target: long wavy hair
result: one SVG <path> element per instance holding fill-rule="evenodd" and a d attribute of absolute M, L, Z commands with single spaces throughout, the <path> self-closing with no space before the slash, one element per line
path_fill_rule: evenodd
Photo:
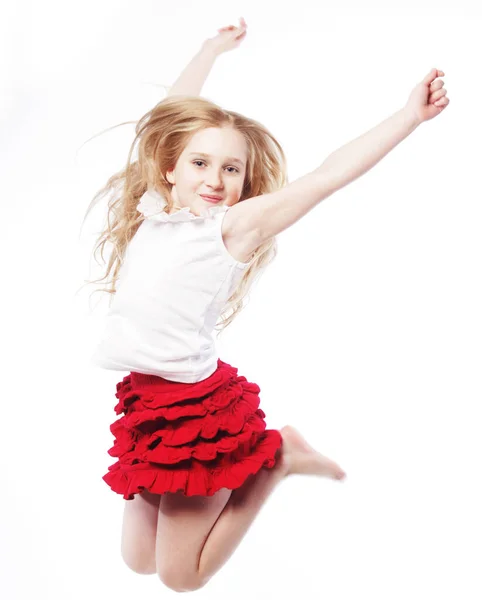
<path fill-rule="evenodd" d="M 114 246 L 103 277 L 86 283 L 97 283 L 107 280 L 107 286 L 93 292 L 103 291 L 111 294 L 109 306 L 116 291 L 116 284 L 128 243 L 132 239 L 144 218 L 136 209 L 140 198 L 148 188 L 154 187 L 163 195 L 167 203 L 165 211 L 170 212 L 173 207 L 171 192 L 172 185 L 167 181 L 166 173 L 174 168 L 180 155 L 192 136 L 201 129 L 216 127 L 230 127 L 241 133 L 247 142 L 248 152 L 245 181 L 239 201 L 281 189 L 288 181 L 286 170 L 286 158 L 281 146 L 272 134 L 261 123 L 235 112 L 227 110 L 204 98 L 178 95 L 167 97 L 157 104 L 136 123 L 136 136 L 131 146 L 125 168 L 110 177 L 104 187 L 97 192 L 87 210 L 84 220 L 95 204 L 104 196 L 110 195 L 105 228 L 97 238 L 93 254 L 95 259 L 98 249 L 105 264 L 103 252 L 107 241 Z M 275 236 L 261 244 L 253 253 L 241 279 L 228 299 L 221 315 L 221 331 L 228 326 L 245 305 L 244 300 L 255 278 L 277 256 L 277 241 Z M 137 160 L 131 159 L 138 142 Z"/>

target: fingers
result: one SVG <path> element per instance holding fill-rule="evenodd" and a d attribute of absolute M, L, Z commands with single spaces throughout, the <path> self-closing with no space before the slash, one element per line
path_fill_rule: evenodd
<path fill-rule="evenodd" d="M 431 86 L 432 90 L 429 97 L 429 103 L 439 106 L 448 104 L 449 100 L 447 96 L 447 90 L 443 89 L 443 82 L 438 81 Z"/>
<path fill-rule="evenodd" d="M 449 103 L 449 99 L 446 97 L 447 91 L 446 89 L 442 89 L 444 85 L 443 80 L 438 79 L 430 82 L 430 92 L 431 90 L 429 101 L 431 103 L 438 107 L 447 105 Z M 436 70 L 437 76 L 443 76 L 446 74 L 440 70 Z M 432 71 L 430 79 L 434 74 Z"/>
<path fill-rule="evenodd" d="M 438 77 L 444 76 L 445 74 L 442 70 L 434 69 L 429 70 L 431 71 L 427 74 L 427 76 L 421 81 L 426 85 L 428 85 L 434 80 Z"/>
<path fill-rule="evenodd" d="M 247 28 L 247 24 L 243 17 L 240 17 L 240 25 L 241 26 L 237 27 L 233 25 L 223 27 L 217 30 L 220 32 L 225 31 L 230 31 L 237 29 L 244 30 Z"/>
<path fill-rule="evenodd" d="M 428 102 L 439 108 L 444 108 L 448 105 L 449 101 L 448 97 L 446 97 L 447 91 L 446 89 L 442 89 L 444 85 L 444 81 L 436 78 L 441 77 L 445 75 L 444 71 L 437 69 L 432 69 L 423 80 L 423 84 L 429 85 L 430 93 Z"/>
<path fill-rule="evenodd" d="M 431 95 L 430 100 L 432 102 L 437 105 L 444 100 L 444 96 L 445 96 L 447 92 L 446 90 L 442 90 L 439 92 L 435 93 Z"/>
<path fill-rule="evenodd" d="M 432 82 L 430 85 L 431 90 L 434 91 L 443 87 L 444 85 L 444 84 L 443 80 L 438 79 L 438 80 Z"/>

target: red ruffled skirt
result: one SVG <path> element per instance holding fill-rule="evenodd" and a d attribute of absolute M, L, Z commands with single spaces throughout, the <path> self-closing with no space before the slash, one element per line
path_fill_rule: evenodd
<path fill-rule="evenodd" d="M 115 413 L 124 415 L 109 427 L 116 440 L 107 453 L 118 459 L 102 478 L 116 493 L 123 494 L 123 499 L 132 500 L 135 494 L 146 490 L 156 494 L 182 492 L 187 496 L 211 496 L 221 488 L 236 489 L 263 467 L 272 468 L 276 462 L 276 454 L 282 443 L 280 431 L 266 429 L 265 414 L 260 408 L 260 387 L 237 374 L 238 369 L 218 359 L 216 371 L 206 379 L 193 383 L 174 382 L 157 376 L 132 372 L 117 384 Z"/>

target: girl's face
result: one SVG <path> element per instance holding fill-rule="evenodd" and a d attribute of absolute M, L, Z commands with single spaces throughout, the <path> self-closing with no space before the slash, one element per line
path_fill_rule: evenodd
<path fill-rule="evenodd" d="M 191 139 L 181 154 L 174 169 L 166 174 L 167 179 L 172 185 L 171 194 L 175 206 L 179 208 L 187 207 L 196 215 L 206 208 L 223 205 L 232 206 L 238 202 L 242 192 L 246 172 L 247 152 L 247 146 L 243 136 L 239 132 L 228 127 L 222 128 L 214 127 L 198 131 Z M 201 196 L 204 195 L 219 196 L 219 201 L 214 204 Z"/>

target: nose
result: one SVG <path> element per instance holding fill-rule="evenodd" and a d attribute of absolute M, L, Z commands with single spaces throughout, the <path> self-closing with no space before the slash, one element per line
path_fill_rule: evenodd
<path fill-rule="evenodd" d="M 206 173 L 205 181 L 208 186 L 216 189 L 222 187 L 222 179 L 217 169 L 211 169 L 210 171 Z"/>

